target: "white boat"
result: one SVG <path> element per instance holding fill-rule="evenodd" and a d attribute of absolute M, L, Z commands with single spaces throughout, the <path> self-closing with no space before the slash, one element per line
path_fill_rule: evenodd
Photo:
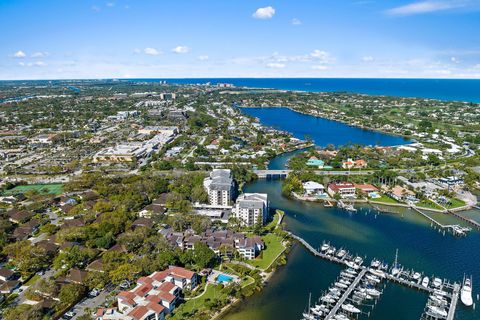
<path fill-rule="evenodd" d="M 429 283 L 429 279 L 428 277 L 424 277 L 422 281 L 422 286 L 426 288 L 428 288 Z"/>
<path fill-rule="evenodd" d="M 351 268 L 347 269 L 346 272 L 350 274 L 355 275 L 357 274 L 357 271 Z"/>
<path fill-rule="evenodd" d="M 315 316 L 309 313 L 303 313 L 302 316 L 303 314 L 304 319 L 309 320 L 317 320 Z"/>
<path fill-rule="evenodd" d="M 326 243 L 324 243 L 321 247 L 321 251 L 323 252 L 328 250 L 330 247 L 330 245 Z"/>
<path fill-rule="evenodd" d="M 334 255 L 335 251 L 335 248 L 334 247 L 330 247 L 327 251 L 326 254 L 329 255 Z"/>
<path fill-rule="evenodd" d="M 473 302 L 472 295 L 472 279 L 470 278 L 465 278 L 463 284 L 461 291 L 461 299 L 462 303 L 466 306 L 472 306 Z"/>
<path fill-rule="evenodd" d="M 417 281 L 421 278 L 421 274 L 419 272 L 415 272 L 412 276 L 413 279 Z"/>
<path fill-rule="evenodd" d="M 435 289 L 434 292 L 435 295 L 442 296 L 446 296 L 449 294 L 446 292 L 441 290 Z"/>
<path fill-rule="evenodd" d="M 439 296 L 437 296 L 433 295 L 429 297 L 432 303 L 434 303 L 436 305 L 443 306 L 447 304 L 447 302 L 443 297 Z"/>
<path fill-rule="evenodd" d="M 339 320 L 348 320 L 350 319 L 346 316 L 342 314 L 338 314 L 332 319 Z"/>
<path fill-rule="evenodd" d="M 374 275 L 381 278 L 385 278 L 386 276 L 384 272 L 380 270 L 374 269 L 369 269 L 369 272 Z"/>
<path fill-rule="evenodd" d="M 314 315 L 319 316 L 319 317 L 323 315 L 323 312 L 319 310 L 315 309 L 311 309 L 311 311 Z"/>
<path fill-rule="evenodd" d="M 372 296 L 371 296 L 364 291 L 364 292 L 359 291 L 355 291 L 354 294 L 354 296 L 356 296 L 362 299 L 368 299 L 368 300 L 372 299 Z"/>
<path fill-rule="evenodd" d="M 342 309 L 348 312 L 353 313 L 359 313 L 362 311 L 351 304 L 344 304 L 340 307 L 342 307 Z"/>
<path fill-rule="evenodd" d="M 359 266 L 355 264 L 355 263 L 351 261 L 347 261 L 346 264 L 347 266 L 353 269 L 358 269 L 359 267 Z"/>
<path fill-rule="evenodd" d="M 367 275 L 366 278 L 367 279 L 371 281 L 376 283 L 380 283 L 382 281 L 379 278 L 373 275 Z"/>
<path fill-rule="evenodd" d="M 366 293 L 372 296 L 378 297 L 379 295 L 380 297 L 381 292 L 375 289 L 369 288 L 367 288 L 366 291 Z"/>
<path fill-rule="evenodd" d="M 429 311 L 434 315 L 440 317 L 444 318 L 447 317 L 448 314 L 445 309 L 440 308 L 436 306 L 428 306 Z"/>
<path fill-rule="evenodd" d="M 353 278 L 357 277 L 353 274 L 351 274 L 347 272 L 342 271 L 340 275 L 344 277 Z"/>
<path fill-rule="evenodd" d="M 442 281 L 440 278 L 434 278 L 433 283 L 432 281 L 432 285 L 436 288 L 440 288 L 443 282 Z"/>
<path fill-rule="evenodd" d="M 352 204 L 346 204 L 341 200 L 339 200 L 337 204 L 337 208 L 338 207 L 347 211 L 351 212 L 355 212 L 357 211 Z"/>
<path fill-rule="evenodd" d="M 381 266 L 381 261 L 380 261 L 376 259 L 374 259 L 373 261 L 372 259 L 370 266 L 373 268 L 377 268 Z"/>
<path fill-rule="evenodd" d="M 348 285 L 345 284 L 340 282 L 335 282 L 335 283 L 334 285 L 339 288 L 345 289 L 348 288 Z"/>
<path fill-rule="evenodd" d="M 348 285 L 352 284 L 350 283 L 352 282 L 346 279 L 343 278 L 339 280 L 339 282 L 344 284 Z"/>
<path fill-rule="evenodd" d="M 323 302 L 329 303 L 331 304 L 335 303 L 336 299 L 335 300 L 332 296 L 328 295 L 325 295 L 327 296 L 323 296 L 320 300 Z"/>
<path fill-rule="evenodd" d="M 363 263 L 363 258 L 359 257 L 361 256 L 356 256 L 354 260 L 355 264 L 360 265 Z"/>
<path fill-rule="evenodd" d="M 342 249 L 341 249 L 337 252 L 336 256 L 341 259 L 342 258 L 346 255 L 346 250 Z"/>

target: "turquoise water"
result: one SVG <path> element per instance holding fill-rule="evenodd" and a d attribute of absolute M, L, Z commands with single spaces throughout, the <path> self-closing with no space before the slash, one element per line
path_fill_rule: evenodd
<path fill-rule="evenodd" d="M 295 137 L 299 139 L 305 139 L 309 137 L 319 146 L 325 146 L 329 144 L 340 145 L 344 145 L 350 143 L 365 145 L 391 146 L 409 143 L 410 141 L 402 137 L 389 135 L 374 131 L 351 126 L 335 121 L 307 115 L 293 111 L 287 108 L 242 108 L 241 111 L 248 115 L 258 118 L 262 124 L 273 127 L 277 129 L 290 132 Z"/>
<path fill-rule="evenodd" d="M 231 282 L 233 279 L 233 277 L 227 275 L 221 274 L 219 275 L 218 275 L 216 280 L 221 283 L 226 282 Z"/>
<path fill-rule="evenodd" d="M 283 197 L 281 193 L 281 180 L 259 180 L 245 186 L 244 191 L 268 193 L 271 208 L 284 210 L 286 214 L 285 221 L 288 229 L 305 239 L 314 246 L 320 246 L 323 241 L 328 241 L 338 248 L 343 247 L 370 260 L 375 257 L 392 264 L 397 248 L 399 252 L 399 261 L 404 267 L 454 281 L 461 281 L 464 274 L 473 275 L 475 302 L 480 305 L 476 298 L 480 292 L 478 285 L 480 278 L 480 232 L 472 231 L 467 237 L 457 238 L 450 235 L 444 235 L 433 229 L 425 218 L 408 209 L 397 209 L 392 213 L 378 213 L 367 206 L 360 209 L 355 215 L 336 208 L 326 208 L 320 204 L 297 201 Z M 228 320 L 296 320 L 301 318 L 301 314 L 307 306 L 310 292 L 315 300 L 327 289 L 340 273 L 341 267 L 313 256 L 299 244 L 294 244 L 286 266 L 279 268 L 262 292 L 247 299 L 223 319 Z M 369 319 L 380 320 L 415 320 L 420 318 L 428 298 L 426 294 L 409 288 L 389 283 L 377 305 L 371 311 Z M 456 320 L 469 320 L 480 319 L 480 312 L 463 306 L 460 302 L 457 307 Z M 337 130 L 345 130 L 336 122 L 329 134 L 315 141 L 321 145 L 339 140 Z M 276 157 L 270 163 L 269 168 L 274 169 L 284 168 L 285 164 L 299 150 Z M 386 144 L 395 143 L 398 137 L 385 137 L 381 136 L 381 141 Z M 470 217 L 480 218 L 480 210 L 474 210 L 464 213 Z M 457 223 L 462 224 L 458 219 L 454 218 Z M 364 315 L 359 319 L 368 319 Z M 300 133 L 293 131 L 294 136 Z M 451 217 L 444 216 L 450 221 Z"/>

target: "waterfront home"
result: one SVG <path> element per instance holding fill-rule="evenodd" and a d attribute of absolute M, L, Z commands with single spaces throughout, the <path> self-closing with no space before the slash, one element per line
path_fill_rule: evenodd
<path fill-rule="evenodd" d="M 328 186 L 327 192 L 328 192 L 330 196 L 334 197 L 338 193 L 342 199 L 346 199 L 349 198 L 351 199 L 356 197 L 356 191 L 355 186 L 353 183 L 345 182 L 341 182 L 337 183 L 330 183 Z"/>
<path fill-rule="evenodd" d="M 381 187 L 385 189 L 387 194 L 394 199 L 398 201 L 402 201 L 417 202 L 418 200 L 415 196 L 415 192 L 405 188 L 398 185 L 397 185 L 390 189 L 389 189 L 385 187 Z"/>
<path fill-rule="evenodd" d="M 319 169 L 322 169 L 324 166 L 324 161 L 322 160 L 317 159 L 317 158 L 313 156 L 311 157 L 310 157 L 306 164 L 308 166 L 315 167 Z"/>
<path fill-rule="evenodd" d="M 197 284 L 197 274 L 189 270 L 179 267 L 171 266 L 167 269 L 160 272 L 155 272 L 148 276 L 139 278 L 134 289 L 120 292 L 117 296 L 117 308 L 99 309 L 96 315 L 97 320 L 160 320 L 164 320 L 166 315 L 174 310 L 179 299 L 181 291 L 185 288 L 194 289 Z"/>
<path fill-rule="evenodd" d="M 379 197 L 378 193 L 379 189 L 374 186 L 370 184 L 355 184 L 355 188 L 360 190 L 364 193 L 369 197 L 373 198 L 377 198 Z"/>
<path fill-rule="evenodd" d="M 308 181 L 304 183 L 303 184 L 303 188 L 306 195 L 323 195 L 325 192 L 325 188 L 322 184 L 312 181 Z"/>
<path fill-rule="evenodd" d="M 345 169 L 353 169 L 351 168 L 359 169 L 366 168 L 367 166 L 367 162 L 364 160 L 363 159 L 353 160 L 349 158 L 347 161 L 342 162 L 342 168 Z"/>

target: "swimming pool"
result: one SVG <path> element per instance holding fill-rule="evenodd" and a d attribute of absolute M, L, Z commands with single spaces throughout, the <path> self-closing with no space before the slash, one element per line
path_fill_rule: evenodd
<path fill-rule="evenodd" d="M 217 281 L 217 282 L 221 283 L 226 282 L 231 282 L 233 279 L 233 277 L 227 275 L 221 274 L 219 274 L 216 279 Z"/>

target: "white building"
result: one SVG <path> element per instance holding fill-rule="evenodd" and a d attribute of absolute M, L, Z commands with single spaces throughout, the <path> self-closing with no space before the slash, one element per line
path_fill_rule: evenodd
<path fill-rule="evenodd" d="M 268 195 L 259 193 L 246 193 L 239 196 L 234 207 L 233 212 L 234 216 L 240 221 L 242 225 L 248 226 L 252 226 L 260 223 L 264 225 L 268 217 Z"/>
<path fill-rule="evenodd" d="M 303 184 L 303 188 L 305 192 L 306 195 L 320 195 L 324 194 L 325 190 L 325 187 L 321 184 L 313 181 L 309 181 L 304 183 Z"/>
<path fill-rule="evenodd" d="M 210 174 L 210 176 L 204 180 L 204 186 L 208 195 L 210 205 L 219 206 L 226 206 L 230 205 L 233 193 L 234 187 L 234 182 L 229 169 L 214 169 Z"/>

